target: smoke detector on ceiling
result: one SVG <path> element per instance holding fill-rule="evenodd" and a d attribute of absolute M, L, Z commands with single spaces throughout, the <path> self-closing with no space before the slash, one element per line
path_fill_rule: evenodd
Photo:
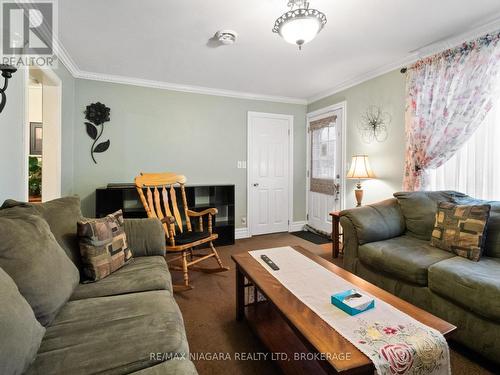
<path fill-rule="evenodd" d="M 215 38 L 221 43 L 225 45 L 230 45 L 235 43 L 238 35 L 235 31 L 231 30 L 220 30 L 215 34 Z"/>

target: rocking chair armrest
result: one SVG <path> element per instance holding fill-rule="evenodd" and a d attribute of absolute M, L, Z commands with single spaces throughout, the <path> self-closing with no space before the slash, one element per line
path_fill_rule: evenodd
<path fill-rule="evenodd" d="M 204 216 L 209 214 L 213 215 L 217 215 L 218 214 L 218 210 L 215 208 L 209 208 L 199 212 L 190 210 L 187 210 L 187 212 L 188 216 L 193 217 L 197 217 Z"/>
<path fill-rule="evenodd" d="M 175 218 L 171 216 L 167 216 L 163 218 L 162 217 L 161 222 L 165 224 L 165 223 L 168 224 L 175 224 Z"/>

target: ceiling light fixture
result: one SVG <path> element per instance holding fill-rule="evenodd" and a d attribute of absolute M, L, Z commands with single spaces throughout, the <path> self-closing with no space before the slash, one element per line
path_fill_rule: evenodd
<path fill-rule="evenodd" d="M 288 0 L 287 6 L 291 9 L 275 21 L 273 32 L 279 34 L 283 39 L 289 43 L 298 45 L 300 51 L 303 45 L 313 40 L 322 29 L 327 21 L 325 14 L 315 9 L 309 9 L 309 2 L 306 0 Z"/>

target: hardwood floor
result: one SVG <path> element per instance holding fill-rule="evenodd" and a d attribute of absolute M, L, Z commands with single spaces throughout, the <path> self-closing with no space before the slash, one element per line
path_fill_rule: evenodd
<path fill-rule="evenodd" d="M 208 274 L 200 272 L 191 272 L 190 277 L 194 289 L 184 293 L 175 294 L 175 297 L 183 314 L 190 348 L 197 369 L 200 375 L 223 374 L 257 374 L 261 375 L 274 374 L 279 374 L 280 370 L 266 356 L 266 350 L 245 321 L 239 323 L 235 319 L 235 275 L 234 264 L 230 258 L 232 254 L 252 250 L 283 246 L 301 246 L 314 253 L 340 266 L 342 265 L 342 257 L 332 260 L 331 255 L 331 248 L 329 244 L 317 245 L 287 233 L 260 236 L 236 241 L 235 245 L 217 248 L 224 263 L 231 267 L 230 271 L 218 274 Z M 452 370 L 453 374 L 464 375 L 474 374 L 483 375 L 494 373 L 485 369 L 452 348 L 451 353 Z M 172 271 L 174 281 L 182 281 L 182 272 Z M 215 261 L 207 261 L 207 266 L 218 267 Z"/>

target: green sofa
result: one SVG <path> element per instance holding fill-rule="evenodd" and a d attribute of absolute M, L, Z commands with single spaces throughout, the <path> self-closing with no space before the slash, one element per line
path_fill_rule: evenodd
<path fill-rule="evenodd" d="M 484 252 L 479 262 L 474 262 L 429 245 L 438 201 L 456 202 L 458 204 L 481 204 L 486 203 L 457 192 L 449 191 L 432 192 L 403 192 L 394 194 L 395 198 L 358 208 L 345 210 L 340 213 L 340 221 L 344 235 L 344 267 L 366 280 L 442 318 L 458 327 L 454 339 L 494 362 L 500 363 L 500 202 L 488 202 L 492 208 L 487 227 Z"/>
<path fill-rule="evenodd" d="M 0 371 L 1 375 L 20 374 L 142 374 L 196 374 L 196 370 L 189 358 L 189 350 L 182 315 L 173 297 L 171 277 L 164 256 L 164 234 L 161 223 L 155 219 L 125 219 L 125 229 L 134 257 L 128 264 L 109 276 L 95 283 L 80 283 L 81 266 L 76 235 L 77 221 L 81 218 L 79 198 L 67 197 L 41 204 L 28 204 L 7 200 L 0 210 L 0 316 Z"/>

